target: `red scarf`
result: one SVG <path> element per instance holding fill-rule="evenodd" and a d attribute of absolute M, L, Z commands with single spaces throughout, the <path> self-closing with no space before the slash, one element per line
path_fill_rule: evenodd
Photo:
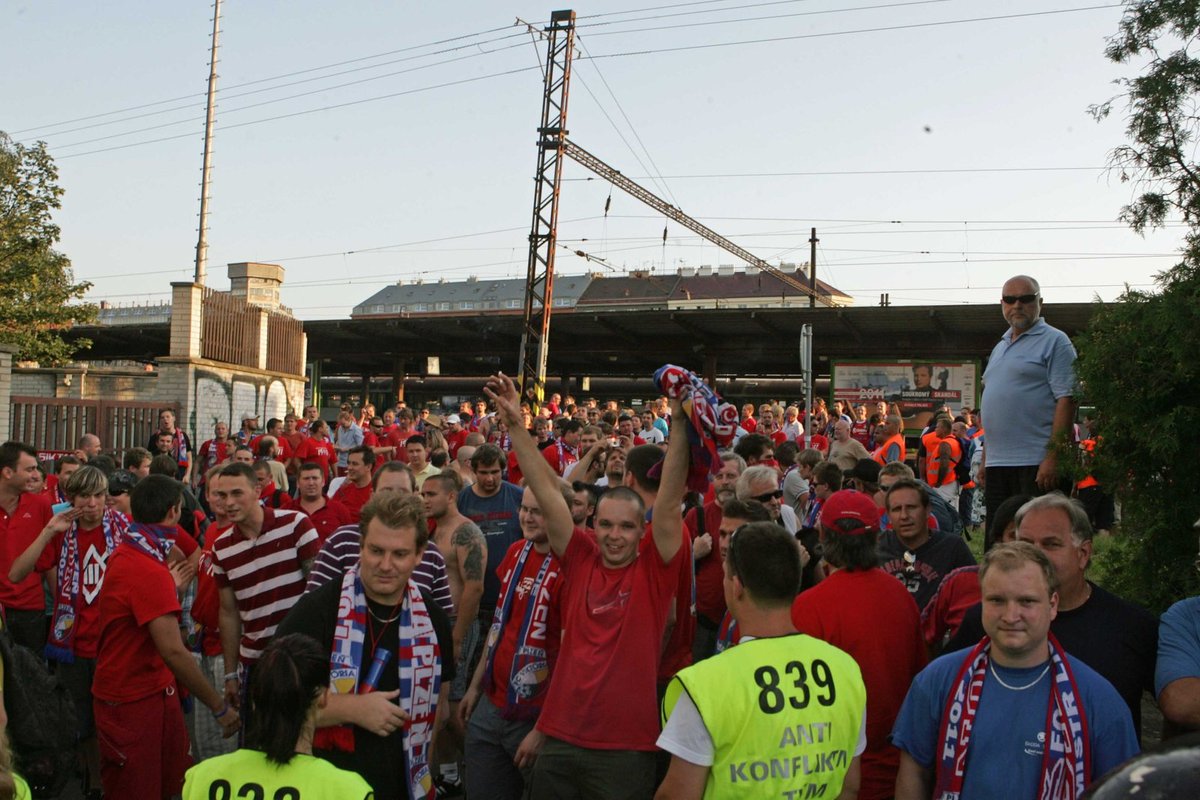
<path fill-rule="evenodd" d="M 1048 634 L 1052 685 L 1047 715 L 1043 758 L 1037 800 L 1075 800 L 1084 793 L 1091 774 L 1090 736 L 1079 690 L 1064 652 L 1053 634 Z M 989 665 L 990 640 L 986 635 L 965 659 L 956 679 L 940 723 L 939 738 L 941 757 L 937 765 L 935 796 L 941 800 L 958 800 L 962 795 L 972 733 Z M 1005 713 L 997 707 L 995 713 Z"/>

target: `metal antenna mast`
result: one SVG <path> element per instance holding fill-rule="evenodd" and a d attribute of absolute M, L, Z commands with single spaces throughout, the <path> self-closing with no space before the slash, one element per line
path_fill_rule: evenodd
<path fill-rule="evenodd" d="M 217 76 L 217 57 L 219 41 L 221 0 L 214 0 L 214 12 L 210 62 L 210 73 L 208 82 L 206 121 L 204 143 L 199 220 L 199 230 L 195 261 L 195 283 L 201 285 L 205 284 L 207 267 L 207 243 L 209 188 L 212 143 L 214 120 L 214 105 Z"/>
<path fill-rule="evenodd" d="M 549 25 L 545 29 L 548 42 L 544 81 L 544 94 L 538 146 L 538 157 L 531 231 L 529 235 L 529 253 L 520 357 L 520 380 L 522 395 L 536 407 L 541 405 L 544 395 L 550 321 L 552 311 L 554 264 L 561 175 L 567 132 L 566 128 L 568 95 L 575 31 L 575 13 L 572 9 L 552 12 Z"/>

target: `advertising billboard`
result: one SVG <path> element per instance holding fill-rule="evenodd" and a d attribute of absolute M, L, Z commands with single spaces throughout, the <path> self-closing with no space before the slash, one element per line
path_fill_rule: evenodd
<path fill-rule="evenodd" d="M 898 412 L 903 417 L 905 434 L 917 434 L 929 423 L 935 409 L 945 403 L 955 415 L 964 407 L 975 408 L 978 404 L 980 366 L 978 361 L 940 361 L 914 359 L 890 361 L 839 361 L 832 365 L 831 387 L 832 399 L 855 405 L 866 404 L 870 414 L 875 412 L 875 402 L 887 401 L 889 414 Z"/>

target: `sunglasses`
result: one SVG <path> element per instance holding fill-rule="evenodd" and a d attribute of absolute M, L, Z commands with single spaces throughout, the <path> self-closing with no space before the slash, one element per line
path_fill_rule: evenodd
<path fill-rule="evenodd" d="M 1002 295 L 1002 302 L 1005 304 L 1012 305 L 1017 303 L 1028 304 L 1033 303 L 1040 296 L 1036 294 L 1010 295 Z"/>
<path fill-rule="evenodd" d="M 780 489 L 759 495 L 748 498 L 764 504 L 772 500 L 782 498 L 784 492 Z"/>

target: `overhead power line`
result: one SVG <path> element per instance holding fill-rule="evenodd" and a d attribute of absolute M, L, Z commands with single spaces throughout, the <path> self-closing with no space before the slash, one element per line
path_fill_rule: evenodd
<path fill-rule="evenodd" d="M 486 35 L 510 29 L 513 25 L 506 25 L 470 34 L 466 34 L 361 57 L 303 69 L 229 85 L 224 89 L 227 91 L 281 79 L 397 54 L 423 48 Z M 185 100 L 205 97 L 201 92 L 135 105 L 113 110 L 36 126 L 10 132 L 14 136 L 26 133 L 143 109 Z"/>
<path fill-rule="evenodd" d="M 1123 8 L 1122 4 L 1103 5 L 971 18 L 885 26 L 847 30 L 792 35 L 743 40 L 705 43 L 693 45 L 685 45 L 581 56 L 578 60 L 629 57 L 672 53 L 730 47 L 864 34 L 918 29 L 1048 16 L 1117 8 Z"/>

